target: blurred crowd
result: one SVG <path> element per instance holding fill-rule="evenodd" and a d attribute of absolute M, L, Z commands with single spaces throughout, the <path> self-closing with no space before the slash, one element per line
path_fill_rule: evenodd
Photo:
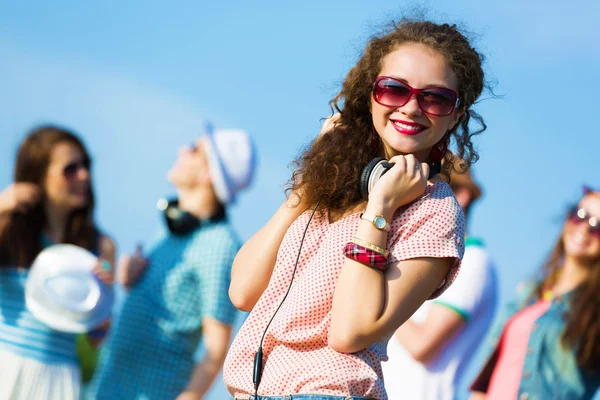
<path fill-rule="evenodd" d="M 450 88 L 413 89 L 408 82 L 422 82 L 422 72 L 387 57 L 373 85 L 372 126 L 378 132 L 356 141 L 369 149 L 363 157 L 384 154 L 392 163 L 376 182 L 368 182 L 368 207 L 353 186 L 350 199 L 322 193 L 331 177 L 345 174 L 319 157 L 322 152 L 346 152 L 341 134 L 364 111 L 348 101 L 337 116 L 327 121 L 312 147 L 300 161 L 285 204 L 263 228 L 245 244 L 240 241 L 229 220 L 228 207 L 252 184 L 258 151 L 247 132 L 209 127 L 192 145 L 182 147 L 167 176 L 178 196 L 159 201 L 161 219 L 153 243 L 119 258 L 113 237 L 99 229 L 94 216 L 94 191 L 90 153 L 78 135 L 62 126 L 41 126 L 26 134 L 18 149 L 13 182 L 0 192 L 0 400 L 157 399 L 195 400 L 204 398 L 225 364 L 226 385 L 234 398 L 264 398 L 258 394 L 304 399 L 455 399 L 468 387 L 472 399 L 591 399 L 600 386 L 600 191 L 585 187 L 572 208 L 564 211 L 564 224 L 535 280 L 522 282 L 508 303 L 498 304 L 498 276 L 506 266 L 496 266 L 482 238 L 468 234 L 470 210 L 484 194 L 469 165 L 447 152 L 447 130 L 454 135 L 463 115 L 448 120 L 465 99 Z M 34 281 L 29 272 L 40 254 L 58 244 L 73 244 L 90 252 L 98 259 L 89 272 L 102 290 L 118 284 L 127 292 L 115 318 L 83 324 L 83 329 L 58 329 L 40 320 L 41 314 L 87 321 L 90 317 L 73 297 L 66 303 L 64 287 L 34 309 L 28 297 L 29 286 L 50 284 Z M 426 163 L 418 152 L 391 151 L 407 144 L 390 139 L 389 127 L 379 125 L 385 109 L 404 109 L 413 121 L 441 121 L 447 124 L 427 147 Z M 387 307 L 376 302 L 368 285 L 382 286 L 390 265 L 421 267 L 430 282 L 402 267 L 391 279 L 389 301 L 414 305 L 399 313 Z M 437 57 L 413 43 L 381 54 L 396 58 L 394 51 L 403 51 L 401 60 L 414 58 L 436 66 Z M 410 138 L 427 128 L 425 122 L 400 122 L 390 117 L 397 131 Z M 385 192 L 385 181 L 399 178 L 415 195 L 406 199 L 401 190 Z M 419 231 L 421 225 L 436 231 L 414 240 L 414 247 L 401 247 L 405 236 Z M 372 321 L 351 319 L 369 305 L 382 310 Z M 233 326 L 241 310 L 251 312 L 232 346 Z M 377 327 L 384 320 L 377 334 L 365 329 L 350 338 L 343 333 L 361 324 Z M 318 258 L 321 250 L 340 243 L 339 258 Z M 403 34 L 433 35 L 454 27 L 428 27 L 421 32 L 405 30 Z M 478 350 L 485 354 L 475 376 L 467 376 Z M 332 279 L 325 270 L 330 263 L 344 269 Z M 376 196 L 395 202 L 389 215 L 383 201 L 374 206 Z M 288 389 L 304 379 L 311 391 Z M 325 239 L 310 235 L 320 229 L 330 229 Z M 362 293 L 353 289 L 353 281 L 366 284 Z M 328 307 L 313 300 L 324 292 Z M 345 87 L 345 98 L 361 97 Z M 199 359 L 195 357 L 199 344 L 206 350 Z M 434 246 L 432 252 L 419 252 L 422 246 Z M 330 289 L 318 278 L 334 281 Z M 347 82 L 361 81 L 350 73 Z M 445 260 L 433 265 L 428 259 Z M 437 176 L 428 169 L 440 168 Z"/>

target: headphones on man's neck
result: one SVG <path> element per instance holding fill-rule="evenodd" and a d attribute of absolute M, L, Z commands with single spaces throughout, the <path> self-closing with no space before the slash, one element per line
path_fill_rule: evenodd
<path fill-rule="evenodd" d="M 225 219 L 226 217 L 225 208 L 220 204 L 215 214 L 208 219 L 201 219 L 186 211 L 179 208 L 178 201 L 177 199 L 173 199 L 167 200 L 163 199 L 159 201 L 159 207 L 162 211 L 168 228 L 170 232 L 176 235 L 184 235 L 192 232 L 201 227 L 203 223 L 214 223 Z"/>

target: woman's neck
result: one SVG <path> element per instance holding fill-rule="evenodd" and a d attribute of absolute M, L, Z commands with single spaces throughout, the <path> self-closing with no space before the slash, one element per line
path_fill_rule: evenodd
<path fill-rule="evenodd" d="M 552 290 L 555 294 L 560 295 L 568 292 L 574 289 L 587 279 L 590 270 L 577 259 L 567 256 L 553 285 Z"/>
<path fill-rule="evenodd" d="M 59 243 L 63 241 L 66 229 L 67 220 L 68 216 L 68 212 L 64 210 L 50 204 L 45 204 L 46 223 L 45 232 L 49 237 L 52 242 Z"/>

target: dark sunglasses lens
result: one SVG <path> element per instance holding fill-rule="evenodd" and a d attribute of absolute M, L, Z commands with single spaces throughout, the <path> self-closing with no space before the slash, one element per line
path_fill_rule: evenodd
<path fill-rule="evenodd" d="M 587 220 L 587 214 L 585 210 L 574 207 L 576 208 L 572 208 L 569 212 L 568 217 L 571 222 L 577 223 L 582 222 Z"/>
<path fill-rule="evenodd" d="M 454 109 L 456 102 L 456 95 L 452 90 L 441 88 L 434 89 L 422 90 L 418 98 L 421 109 L 426 113 L 439 116 L 445 116 L 451 114 Z"/>
<path fill-rule="evenodd" d="M 586 210 L 575 207 L 569 211 L 568 218 L 572 223 L 579 224 L 586 221 L 589 226 L 590 233 L 595 235 L 600 236 L 600 222 L 597 218 L 593 217 L 590 218 Z"/>
<path fill-rule="evenodd" d="M 381 105 L 399 107 L 407 103 L 411 95 L 411 89 L 399 82 L 389 79 L 383 79 L 378 81 L 374 89 L 374 96 L 376 101 Z"/>
<path fill-rule="evenodd" d="M 90 162 L 89 160 L 85 160 L 79 163 L 71 163 L 64 167 L 63 172 L 65 178 L 70 179 L 74 178 L 77 174 L 79 170 L 80 169 L 84 169 L 88 171 L 89 171 L 90 167 Z"/>
<path fill-rule="evenodd" d="M 63 172 L 64 176 L 69 179 L 74 177 L 76 175 L 79 168 L 78 164 L 76 163 L 71 163 L 64 167 Z"/>

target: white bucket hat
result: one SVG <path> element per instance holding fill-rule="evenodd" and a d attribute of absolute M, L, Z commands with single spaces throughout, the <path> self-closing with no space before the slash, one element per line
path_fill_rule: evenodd
<path fill-rule="evenodd" d="M 25 291 L 26 304 L 28 308 L 37 319 L 54 329 L 62 332 L 81 333 L 92 330 L 107 320 L 111 315 L 114 298 L 113 286 L 102 283 L 91 271 L 99 259 L 90 252 L 80 247 L 69 244 L 57 244 L 46 248 L 35 259 L 30 270 L 26 284 Z"/>
<path fill-rule="evenodd" d="M 250 185 L 256 165 L 256 153 L 252 142 L 249 135 L 244 130 L 213 130 L 211 126 L 207 124 L 206 135 L 203 141 L 209 169 L 215 194 L 221 203 L 226 204 L 235 202 L 236 194 Z"/>

